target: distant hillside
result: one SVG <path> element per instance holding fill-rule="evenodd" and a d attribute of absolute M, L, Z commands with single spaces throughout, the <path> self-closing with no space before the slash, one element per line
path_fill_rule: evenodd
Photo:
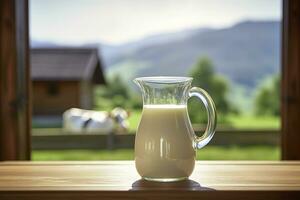
<path fill-rule="evenodd" d="M 186 30 L 170 33 L 164 33 L 151 36 L 135 41 L 119 45 L 112 45 L 100 43 L 88 44 L 83 46 L 89 46 L 98 47 L 106 65 L 106 70 L 109 75 L 117 74 L 121 74 L 124 79 L 131 79 L 137 76 L 164 75 L 172 75 L 185 76 L 199 57 L 206 56 L 212 59 L 216 67 L 217 72 L 225 76 L 230 80 L 241 85 L 251 89 L 255 87 L 257 82 L 269 75 L 279 71 L 280 59 L 280 22 L 274 21 L 245 21 L 228 28 L 220 29 L 203 28 Z M 57 47 L 60 45 L 49 42 L 31 40 L 31 47 Z"/>
<path fill-rule="evenodd" d="M 31 40 L 30 43 L 31 48 L 41 48 L 45 47 L 50 48 L 58 47 L 60 45 L 51 42 L 43 41 L 35 40 Z"/>
<path fill-rule="evenodd" d="M 104 58 L 110 73 L 116 73 L 127 74 L 126 78 L 131 78 L 137 76 L 162 75 L 176 75 L 185 76 L 197 59 L 202 56 L 207 56 L 212 59 L 218 72 L 224 75 L 232 81 L 251 88 L 255 86 L 257 82 L 266 76 L 275 73 L 279 71 L 280 55 L 280 22 L 272 21 L 246 21 L 224 29 L 209 29 L 189 30 L 188 35 L 185 31 L 178 32 L 185 36 L 181 38 L 179 33 L 172 33 L 169 41 L 167 33 L 160 37 L 157 36 L 143 39 L 131 44 L 126 49 L 126 44 L 119 46 L 110 46 L 111 53 L 108 57 L 104 52 Z M 103 50 L 105 53 L 105 46 Z"/>

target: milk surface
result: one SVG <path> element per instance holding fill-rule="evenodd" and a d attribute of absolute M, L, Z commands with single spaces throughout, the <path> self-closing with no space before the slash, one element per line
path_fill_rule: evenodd
<path fill-rule="evenodd" d="M 144 105 L 142 116 L 137 132 L 135 142 L 135 160 L 137 171 L 143 178 L 154 179 L 169 179 L 186 178 L 191 175 L 194 167 L 196 152 L 193 146 L 192 136 L 193 132 L 189 119 L 186 105 Z"/>

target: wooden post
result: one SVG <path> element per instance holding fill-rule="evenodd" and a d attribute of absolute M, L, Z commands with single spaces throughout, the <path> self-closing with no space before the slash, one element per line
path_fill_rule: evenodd
<path fill-rule="evenodd" d="M 300 0 L 283 0 L 283 17 L 282 30 L 283 28 L 282 37 L 282 88 L 281 92 L 282 120 L 282 160 L 300 160 Z"/>
<path fill-rule="evenodd" d="M 29 96 L 30 98 L 29 55 L 28 32 L 28 0 L 1 0 L 0 3 L 0 160 L 26 160 L 30 159 L 30 105 Z"/>

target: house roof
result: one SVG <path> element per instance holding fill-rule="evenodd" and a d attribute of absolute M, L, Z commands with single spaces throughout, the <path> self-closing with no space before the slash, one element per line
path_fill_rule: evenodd
<path fill-rule="evenodd" d="M 98 50 L 94 48 L 33 48 L 31 51 L 31 76 L 32 80 L 79 80 L 90 80 L 98 84 L 105 83 L 105 79 L 103 73 L 103 66 L 99 57 Z"/>

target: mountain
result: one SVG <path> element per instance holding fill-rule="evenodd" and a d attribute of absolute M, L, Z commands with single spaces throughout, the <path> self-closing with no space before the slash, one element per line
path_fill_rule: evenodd
<path fill-rule="evenodd" d="M 30 47 L 33 48 L 44 48 L 42 47 L 54 48 L 60 46 L 59 44 L 54 43 L 45 41 L 35 40 L 31 40 L 30 43 Z"/>
<path fill-rule="evenodd" d="M 154 45 L 159 45 L 177 41 L 185 39 L 197 33 L 204 32 L 212 29 L 208 28 L 198 28 L 196 29 L 189 29 L 181 31 L 164 33 L 157 34 L 144 37 L 144 38 L 133 41 L 132 41 L 118 45 L 112 45 L 101 43 L 102 44 L 98 43 L 101 48 L 103 57 L 104 57 L 106 62 L 108 66 L 110 66 L 110 62 L 116 58 L 116 57 L 120 57 L 122 55 L 126 56 L 129 52 L 134 52 L 146 47 Z"/>
<path fill-rule="evenodd" d="M 204 32 L 212 29 L 211 28 L 205 27 L 206 28 L 189 29 L 180 31 L 163 33 L 147 36 L 143 38 L 118 45 L 113 45 L 100 42 L 87 43 L 79 47 L 99 48 L 100 57 L 104 58 L 106 68 L 110 68 L 111 64 L 113 60 L 129 53 L 129 52 L 133 52 L 151 45 L 158 45 L 176 41 L 182 40 L 193 35 L 197 33 Z M 40 48 L 44 47 L 46 48 L 67 47 L 76 47 L 76 45 L 68 45 L 32 39 L 30 43 L 32 48 Z"/>
<path fill-rule="evenodd" d="M 280 60 L 280 22 L 276 21 L 244 21 L 230 27 L 220 29 L 204 28 L 199 28 L 167 33 L 158 34 L 150 36 L 134 41 L 119 45 L 113 45 L 102 43 L 96 43 L 83 45 L 83 47 L 99 47 L 101 56 L 106 66 L 106 71 L 109 76 L 117 74 L 121 74 L 124 80 L 129 80 L 138 76 L 167 75 L 186 76 L 199 57 L 205 56 L 210 58 L 214 64 L 218 73 L 224 76 L 230 81 L 247 88 L 255 88 L 259 82 L 267 76 L 279 72 Z M 55 43 L 31 40 L 31 47 L 58 47 L 61 45 Z"/>
<path fill-rule="evenodd" d="M 153 36 L 144 39 L 119 46 L 110 46 L 112 53 L 108 56 L 104 53 L 104 59 L 110 74 L 114 74 L 119 73 L 125 76 L 125 80 L 138 76 L 163 75 L 169 75 L 186 76 L 199 57 L 205 56 L 211 58 L 218 72 L 234 82 L 252 88 L 256 86 L 259 81 L 271 74 L 279 72 L 280 58 L 280 22 L 274 21 L 244 21 L 231 27 L 220 29 L 197 29 Z"/>

